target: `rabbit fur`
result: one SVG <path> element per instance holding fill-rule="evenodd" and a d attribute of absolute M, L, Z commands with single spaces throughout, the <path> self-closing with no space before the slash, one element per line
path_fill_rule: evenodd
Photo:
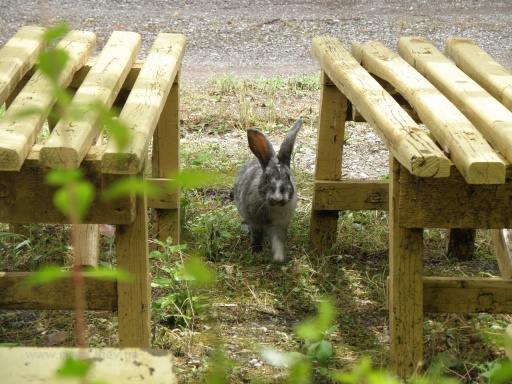
<path fill-rule="evenodd" d="M 283 140 L 277 156 L 272 145 L 265 134 L 255 129 L 248 129 L 247 133 L 249 146 L 256 158 L 241 167 L 235 180 L 234 191 L 235 205 L 248 227 L 251 237 L 250 245 L 253 252 L 261 252 L 263 247 L 263 240 L 265 232 L 269 234 L 272 252 L 273 261 L 279 263 L 284 262 L 286 257 L 285 246 L 288 227 L 297 205 L 297 192 L 293 177 L 290 170 L 291 157 L 296 136 L 302 125 L 302 121 L 298 119 Z"/>

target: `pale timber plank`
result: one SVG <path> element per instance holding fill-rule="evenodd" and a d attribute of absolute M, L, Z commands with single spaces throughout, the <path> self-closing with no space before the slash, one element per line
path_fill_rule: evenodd
<path fill-rule="evenodd" d="M 451 159 L 469 184 L 503 184 L 505 180 L 505 165 L 473 124 L 437 89 L 402 58 L 378 41 L 374 41 L 361 45 L 353 43 L 353 51 L 357 58 L 368 71 L 387 81 L 400 92 L 416 111 L 421 120 L 432 133 L 442 147 L 447 149 L 451 155 Z"/>
<path fill-rule="evenodd" d="M 488 92 L 510 110 L 512 110 L 512 74 L 505 68 L 497 62 L 471 39 L 465 38 L 448 38 L 446 42 L 445 51 L 453 60 L 457 66 L 478 83 Z"/>
<path fill-rule="evenodd" d="M 119 116 L 119 121 L 126 125 L 131 136 L 127 148 L 119 149 L 114 141 L 110 140 L 102 159 L 102 169 L 103 173 L 128 174 L 136 174 L 141 170 L 145 160 L 147 149 L 177 73 L 184 53 L 185 37 L 179 34 L 160 33 L 157 37 L 149 53 L 130 94 Z"/>
<path fill-rule="evenodd" d="M 423 304 L 425 312 L 462 313 L 508 313 L 512 312 L 512 280 L 497 278 L 468 278 L 446 277 L 423 277 Z"/>
<path fill-rule="evenodd" d="M 52 82 L 48 79 L 44 73 L 38 70 L 9 107 L 0 122 L 0 169 L 8 171 L 18 171 L 35 141 L 37 135 L 46 118 L 46 114 L 55 101 Z M 68 62 L 59 77 L 57 86 L 64 88 L 68 85 L 77 69 L 85 63 L 95 46 L 96 38 L 93 33 L 81 31 L 70 31 L 59 43 L 57 47 L 66 51 L 68 55 Z M 23 114 L 23 111 L 41 111 L 38 113 Z"/>
<path fill-rule="evenodd" d="M 388 301 L 391 361 L 396 373 L 401 377 L 409 377 L 421 369 L 423 357 L 423 239 L 423 228 L 404 228 L 401 223 L 398 204 L 401 186 L 400 164 L 394 157 L 390 155 L 390 215 L 389 220 L 390 226 L 389 231 L 390 246 L 389 263 L 390 267 Z"/>
<path fill-rule="evenodd" d="M 502 278 L 512 279 L 512 231 L 509 229 L 492 229 L 491 233 L 494 246 L 498 263 Z"/>
<path fill-rule="evenodd" d="M 130 32 L 114 31 L 102 51 L 74 96 L 70 107 L 75 113 L 71 116 L 59 122 L 46 142 L 40 152 L 40 160 L 49 167 L 56 168 L 77 168 L 101 130 L 99 118 L 99 107 L 109 109 L 112 105 L 124 82 L 136 58 L 142 40 L 138 33 Z"/>
<path fill-rule="evenodd" d="M 319 124 L 317 136 L 317 145 L 315 167 L 315 180 L 340 180 L 342 173 L 342 158 L 345 127 L 348 109 L 348 100 L 335 85 L 323 70 L 321 76 L 321 87 L 319 117 Z M 335 211 L 318 210 L 313 208 L 310 223 L 310 243 L 312 249 L 321 252 L 331 247 L 336 242 L 337 234 L 337 228 L 339 213 Z M 317 201 L 317 193 L 313 194 L 313 202 Z"/>
<path fill-rule="evenodd" d="M 127 348 L 120 349 L 116 348 L 89 348 L 85 349 L 56 347 L 49 348 L 33 347 L 11 347 L 7 348 L 0 348 L 0 358 L 2 362 L 2 370 L 0 370 L 0 382 L 12 384 L 47 384 L 60 383 L 64 384 L 77 383 L 105 383 L 116 384 L 133 383 L 156 384 L 177 384 L 175 359 L 170 351 L 166 350 Z M 55 373 L 62 367 L 67 356 L 87 360 L 93 363 L 85 379 L 80 380 L 73 378 L 58 378 Z"/>
<path fill-rule="evenodd" d="M 33 287 L 27 287 L 23 282 L 33 273 L 29 272 L 0 272 L 0 308 L 5 309 L 41 309 L 64 310 L 74 310 L 76 306 L 74 291 L 74 282 L 72 277 L 62 278 L 49 283 Z M 100 280 L 87 273 L 84 273 L 83 281 L 84 287 L 85 309 L 92 310 L 101 310 L 116 311 L 118 298 L 117 291 L 117 283 L 113 281 Z"/>
<path fill-rule="evenodd" d="M 512 113 L 504 106 L 467 75 L 458 68 L 431 43 L 426 39 L 414 37 L 403 37 L 399 40 L 398 47 L 399 53 L 408 63 L 412 65 L 449 99 L 452 103 L 456 105 L 484 136 L 487 141 L 509 161 L 512 161 Z"/>
<path fill-rule="evenodd" d="M 32 26 L 24 26 L 4 45 L 0 51 L 0 106 L 4 103 L 9 95 L 15 88 L 18 83 L 23 77 L 32 67 L 35 63 L 39 54 L 45 46 L 42 37 L 47 28 Z"/>
<path fill-rule="evenodd" d="M 328 37 L 313 38 L 312 53 L 322 68 L 333 82 L 348 98 L 370 124 L 395 157 L 409 170 L 417 176 L 430 177 L 445 177 L 449 175 L 449 161 L 441 151 L 389 94 L 382 88 L 374 78 L 370 76 L 341 44 L 337 39 Z"/>
<path fill-rule="evenodd" d="M 389 180 L 352 180 L 326 181 L 316 180 L 314 184 L 314 196 L 313 209 L 329 211 L 332 210 L 338 211 L 343 210 L 381 210 L 386 211 L 389 207 Z"/>

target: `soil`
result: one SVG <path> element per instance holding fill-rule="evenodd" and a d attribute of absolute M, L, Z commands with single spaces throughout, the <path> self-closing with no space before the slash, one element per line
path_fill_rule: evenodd
<path fill-rule="evenodd" d="M 96 32 L 98 39 L 97 47 L 99 52 L 113 30 L 126 30 L 139 32 L 144 40 L 139 57 L 144 58 L 155 35 L 160 32 L 184 33 L 188 39 L 183 69 L 183 82 L 203 81 L 215 74 L 230 73 L 245 76 L 263 75 L 270 76 L 289 76 L 315 73 L 320 69 L 310 54 L 311 37 L 328 35 L 336 37 L 348 48 L 353 40 L 361 43 L 379 39 L 393 50 L 400 36 L 416 35 L 428 38 L 442 50 L 446 39 L 451 36 L 472 38 L 505 67 L 512 68 L 512 3 L 508 0 L 433 0 L 406 1 L 400 0 L 256 0 L 177 0 L 171 1 L 139 0 L 41 0 L 35 3 L 22 0 L 0 0 L 0 46 L 23 25 L 40 24 L 61 20 L 69 22 L 72 28 Z"/>

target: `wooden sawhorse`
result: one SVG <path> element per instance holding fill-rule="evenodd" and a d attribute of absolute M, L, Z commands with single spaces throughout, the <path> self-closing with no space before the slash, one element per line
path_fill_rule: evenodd
<path fill-rule="evenodd" d="M 70 223 L 70 219 L 54 207 L 53 196 L 57 188 L 45 183 L 45 176 L 51 168 L 83 168 L 86 179 L 95 187 L 94 200 L 83 220 L 83 224 L 111 224 L 117 226 L 116 235 L 117 266 L 134 277 L 131 281 L 104 281 L 93 279 L 86 274 L 84 278 L 85 309 L 118 311 L 119 321 L 119 347 L 150 347 L 150 290 L 147 207 L 155 208 L 157 232 L 162 240 L 171 235 L 175 242 L 179 241 L 179 193 L 169 193 L 158 199 L 132 195 L 112 200 L 102 199 L 105 189 L 122 178 L 144 177 L 149 145 L 153 138 L 152 177 L 148 180 L 164 188 L 171 173 L 179 171 L 179 74 L 185 47 L 185 36 L 177 34 L 158 34 L 145 60 L 136 61 L 141 41 L 140 34 L 114 31 L 98 58 L 90 58 L 97 39 L 92 32 L 71 31 L 56 45 L 67 52 L 68 59 L 58 79 L 58 87 L 70 89 L 74 95 L 70 106 L 79 113 L 50 122 L 53 127 L 51 135 L 43 145 L 35 144 L 37 135 L 55 102 L 50 81 L 40 70 L 32 69 L 43 46 L 42 38 L 45 28 L 24 26 L 0 51 L 0 105 L 6 102 L 7 109 L 0 121 L 0 223 Z M 22 283 L 30 272 L 0 272 L 0 309 L 75 309 L 74 288 L 72 278 L 28 289 Z M 114 103 L 122 105 L 118 118 L 129 130 L 128 144 L 121 149 L 111 139 L 105 147 L 93 145 L 102 132 L 99 115 L 100 107 L 108 111 Z M 27 110 L 33 113 L 22 114 Z"/>
<path fill-rule="evenodd" d="M 429 42 L 420 38 L 401 38 L 398 47 L 400 57 L 380 43 L 352 44 L 352 55 L 334 38 L 325 37 L 313 39 L 312 52 L 322 68 L 322 87 L 315 181 L 311 223 L 311 243 L 318 252 L 327 249 L 336 241 L 339 210 L 390 210 L 390 241 L 388 299 L 391 356 L 393 367 L 400 376 L 409 376 L 421 368 L 423 357 L 423 312 L 475 312 L 512 313 L 512 285 L 510 248 L 505 245 L 497 255 L 502 278 L 423 277 L 423 228 L 450 228 L 459 229 L 490 228 L 501 238 L 502 228 L 512 228 L 512 121 L 510 89 L 512 76 L 469 39 L 448 39 L 446 51 L 468 75 L 459 69 Z M 350 119 L 354 109 L 372 126 L 390 152 L 390 181 L 367 181 L 341 180 L 342 145 L 346 120 Z M 430 132 L 429 136 L 382 86 L 407 99 L 409 107 Z"/>

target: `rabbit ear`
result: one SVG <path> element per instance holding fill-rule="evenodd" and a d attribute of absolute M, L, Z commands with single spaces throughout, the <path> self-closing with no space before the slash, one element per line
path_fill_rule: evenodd
<path fill-rule="evenodd" d="M 253 129 L 248 129 L 247 134 L 248 138 L 249 146 L 251 150 L 258 159 L 262 167 L 265 168 L 273 157 L 275 156 L 275 152 L 272 145 L 267 138 L 263 133 L 257 130 Z"/>
<path fill-rule="evenodd" d="M 279 151 L 278 158 L 279 162 L 286 164 L 289 168 L 290 165 L 292 152 L 293 152 L 294 143 L 298 132 L 302 125 L 302 120 L 298 119 L 290 130 L 285 137 L 282 143 Z"/>

